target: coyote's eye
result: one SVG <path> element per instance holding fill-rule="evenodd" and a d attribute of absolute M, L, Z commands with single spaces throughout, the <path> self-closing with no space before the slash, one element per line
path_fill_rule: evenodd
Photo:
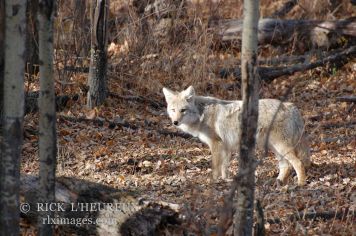
<path fill-rule="evenodd" d="M 181 109 L 180 112 L 183 113 L 187 111 L 187 109 Z"/>
<path fill-rule="evenodd" d="M 171 109 L 172 112 L 175 112 L 175 109 Z"/>

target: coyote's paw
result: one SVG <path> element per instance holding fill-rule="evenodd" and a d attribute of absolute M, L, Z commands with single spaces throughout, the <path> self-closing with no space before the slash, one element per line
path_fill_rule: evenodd
<path fill-rule="evenodd" d="M 306 179 L 304 178 L 302 179 L 298 179 L 298 183 L 297 181 L 299 187 L 305 186 L 306 184 Z"/>
<path fill-rule="evenodd" d="M 277 189 L 281 188 L 284 184 L 282 183 L 284 182 L 279 179 L 276 179 L 275 185 Z"/>

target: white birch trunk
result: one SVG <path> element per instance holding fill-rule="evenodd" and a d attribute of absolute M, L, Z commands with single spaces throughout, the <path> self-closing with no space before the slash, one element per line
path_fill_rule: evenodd
<path fill-rule="evenodd" d="M 55 1 L 47 0 L 39 0 L 39 12 L 38 16 L 39 24 L 39 47 L 40 69 L 40 86 L 39 109 L 39 148 L 40 170 L 39 177 L 40 181 L 39 202 L 46 203 L 51 203 L 55 202 L 55 179 L 56 157 L 56 121 L 55 98 L 54 88 L 53 67 L 53 13 Z M 53 225 L 47 224 L 43 224 L 41 217 L 38 219 L 39 227 L 39 235 L 53 235 Z M 49 211 L 47 212 L 43 212 L 42 217 L 48 217 L 53 218 L 53 212 Z"/>
<path fill-rule="evenodd" d="M 5 49 L 4 88 L 3 98 L 4 103 L 3 144 L 1 164 L 1 177 L 0 181 L 1 187 L 1 200 L 0 204 L 1 208 L 0 231 L 3 235 L 19 235 L 19 218 L 20 220 L 19 203 L 20 171 L 20 161 L 22 141 L 23 129 L 24 101 L 24 72 L 25 64 L 24 60 L 26 25 L 25 18 L 26 4 L 26 0 L 7 0 L 5 3 Z"/>
<path fill-rule="evenodd" d="M 242 40 L 241 71 L 242 69 L 242 91 L 243 105 L 242 110 L 241 137 L 239 161 L 239 170 L 240 180 L 238 184 L 236 210 L 234 218 L 234 235 L 244 236 L 252 235 L 253 223 L 254 199 L 255 177 L 255 145 L 256 141 L 255 136 L 257 127 L 258 111 L 258 79 L 259 81 L 257 70 L 257 44 L 258 40 L 257 36 L 259 13 L 259 0 L 244 0 L 244 16 Z"/>
<path fill-rule="evenodd" d="M 2 132 L 3 112 L 3 91 L 4 73 L 4 44 L 5 24 L 5 6 L 4 1 L 0 1 L 0 147 L 1 149 L 2 137 Z M 0 153 L 0 162 L 1 160 L 1 151 Z"/>

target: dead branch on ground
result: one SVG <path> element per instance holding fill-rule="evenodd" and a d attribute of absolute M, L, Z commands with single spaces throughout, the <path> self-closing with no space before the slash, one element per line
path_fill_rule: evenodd
<path fill-rule="evenodd" d="M 25 99 L 25 114 L 38 112 L 39 106 L 38 108 L 39 91 L 33 91 L 35 92 L 30 92 L 26 94 Z M 70 100 L 75 101 L 77 101 L 79 99 L 79 95 L 77 94 L 73 94 L 75 95 L 57 95 L 55 98 L 56 107 L 56 111 L 62 111 L 67 105 Z"/>
<path fill-rule="evenodd" d="M 343 220 L 349 217 L 353 220 L 356 216 L 356 212 L 354 210 L 347 208 L 348 209 L 344 209 L 341 211 L 335 211 L 315 212 L 299 212 L 291 215 L 286 218 L 285 220 L 291 221 L 306 220 L 315 220 L 319 219 L 324 220 L 334 219 Z M 281 218 L 276 218 L 272 219 L 267 219 L 268 224 L 279 224 L 283 221 L 282 220 Z"/>
<path fill-rule="evenodd" d="M 145 97 L 143 96 L 139 96 L 129 95 L 125 96 L 121 95 L 111 92 L 109 92 L 109 96 L 115 98 L 125 100 L 134 101 L 142 103 L 147 103 L 153 107 L 154 108 L 159 109 L 164 107 L 165 106 L 161 103 Z"/>
<path fill-rule="evenodd" d="M 283 17 L 287 14 L 298 4 L 298 0 L 289 0 L 285 2 L 281 8 L 280 8 L 271 15 L 271 18 L 279 18 Z"/>
<path fill-rule="evenodd" d="M 349 102 L 356 103 L 356 96 L 339 96 L 341 97 L 337 97 L 336 100 L 343 102 Z"/>
<path fill-rule="evenodd" d="M 279 66 L 281 67 L 258 67 L 259 76 L 262 81 L 270 82 L 275 79 L 282 76 L 287 75 L 293 75 L 294 73 L 309 70 L 329 64 L 333 64 L 336 67 L 340 67 L 348 62 L 350 58 L 354 58 L 356 54 L 356 46 L 352 46 L 348 48 L 341 51 L 339 50 L 335 50 L 328 53 L 328 56 L 319 59 L 313 62 L 307 64 L 303 63 L 291 66 L 285 67 Z M 222 69 L 220 72 L 220 76 L 225 79 L 227 76 L 232 75 L 236 78 L 240 80 L 241 76 L 241 70 L 239 67 L 234 69 Z"/>

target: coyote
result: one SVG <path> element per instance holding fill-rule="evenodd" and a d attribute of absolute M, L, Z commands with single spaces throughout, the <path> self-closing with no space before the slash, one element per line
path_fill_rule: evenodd
<path fill-rule="evenodd" d="M 241 121 L 242 101 L 236 100 L 232 101 L 222 100 L 213 97 L 199 96 L 195 95 L 194 88 L 191 86 L 185 90 L 178 92 L 163 88 L 163 92 L 167 103 L 167 111 L 172 123 L 183 131 L 197 137 L 203 142 L 209 146 L 212 154 L 212 171 L 213 179 L 220 177 L 224 179 L 228 178 L 228 169 L 231 153 L 239 150 L 239 138 Z M 303 119 L 299 111 L 292 103 L 284 102 L 274 99 L 261 99 L 259 102 L 259 113 L 256 137 L 256 148 L 263 149 L 267 143 L 268 148 L 274 152 L 278 160 L 279 166 L 279 174 L 277 178 L 277 182 L 285 182 L 292 166 L 297 174 L 299 187 L 305 185 L 306 181 L 305 168 L 309 167 L 311 163 L 309 158 L 310 154 L 309 148 L 304 133 L 304 124 Z"/>

